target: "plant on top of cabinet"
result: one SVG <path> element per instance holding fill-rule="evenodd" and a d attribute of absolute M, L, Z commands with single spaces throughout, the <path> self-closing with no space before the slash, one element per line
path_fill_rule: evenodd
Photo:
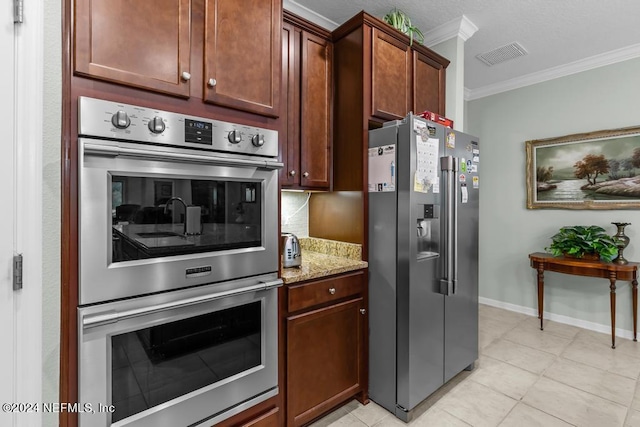
<path fill-rule="evenodd" d="M 424 43 L 424 36 L 420 29 L 412 25 L 410 17 L 404 12 L 396 8 L 395 8 L 384 16 L 383 20 L 390 25 L 410 37 L 410 45 L 414 44 L 413 43 L 414 36 L 419 43 Z"/>

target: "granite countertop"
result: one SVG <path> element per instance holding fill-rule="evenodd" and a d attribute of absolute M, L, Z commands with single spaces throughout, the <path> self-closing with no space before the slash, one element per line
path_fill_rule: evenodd
<path fill-rule="evenodd" d="M 361 245 L 315 238 L 299 238 L 302 251 L 302 266 L 299 268 L 282 268 L 281 278 L 285 284 L 290 284 L 315 279 L 361 269 L 368 267 L 368 263 L 361 260 L 362 249 Z"/>

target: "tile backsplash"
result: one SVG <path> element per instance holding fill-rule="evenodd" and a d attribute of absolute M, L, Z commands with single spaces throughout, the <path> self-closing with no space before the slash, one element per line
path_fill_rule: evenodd
<path fill-rule="evenodd" d="M 298 237 L 309 237 L 309 214 L 308 201 L 311 193 L 281 191 L 281 231 L 293 233 Z"/>

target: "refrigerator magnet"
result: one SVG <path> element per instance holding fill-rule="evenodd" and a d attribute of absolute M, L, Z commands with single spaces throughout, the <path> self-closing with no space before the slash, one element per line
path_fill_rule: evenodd
<path fill-rule="evenodd" d="M 468 201 L 468 191 L 465 183 L 460 187 L 461 189 L 461 203 L 467 203 Z"/>
<path fill-rule="evenodd" d="M 474 190 L 479 188 L 479 177 L 477 176 L 473 176 L 472 181 Z"/>
<path fill-rule="evenodd" d="M 460 161 L 460 168 L 462 172 L 467 172 L 467 163 L 464 158 L 461 158 Z"/>
<path fill-rule="evenodd" d="M 455 148 L 455 134 L 454 132 L 450 132 L 447 134 L 446 143 L 447 148 Z"/>
<path fill-rule="evenodd" d="M 466 176 L 464 174 L 460 174 L 459 177 L 459 182 L 464 183 L 466 182 Z"/>

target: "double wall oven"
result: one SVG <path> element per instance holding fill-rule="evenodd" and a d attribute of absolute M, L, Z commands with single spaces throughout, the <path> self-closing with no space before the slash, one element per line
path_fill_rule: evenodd
<path fill-rule="evenodd" d="M 282 283 L 278 278 L 278 209 L 277 174 L 282 165 L 277 160 L 277 131 L 257 128 L 83 97 L 79 99 L 79 212 L 80 268 L 78 320 L 79 376 L 79 401 L 95 409 L 79 414 L 80 426 L 209 426 L 277 394 L 277 288 Z"/>

